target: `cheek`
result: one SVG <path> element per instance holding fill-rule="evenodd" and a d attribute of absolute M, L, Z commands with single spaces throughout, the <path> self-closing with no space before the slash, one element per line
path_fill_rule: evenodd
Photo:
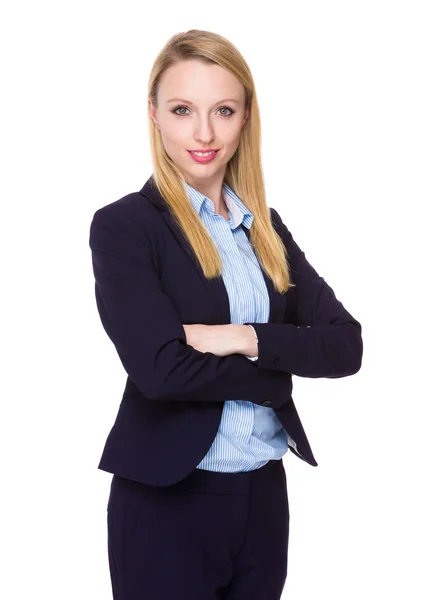
<path fill-rule="evenodd" d="M 171 158 L 175 159 L 176 157 L 181 155 L 183 148 L 179 141 L 174 138 L 174 132 L 172 132 L 170 136 L 166 135 L 162 132 L 162 139 L 164 147 L 167 153 Z"/>
<path fill-rule="evenodd" d="M 189 136 L 186 133 L 185 128 L 181 124 L 175 123 L 177 124 L 172 123 L 171 125 L 166 127 L 162 126 L 161 130 L 161 134 L 165 145 L 171 147 L 175 150 L 178 148 L 184 148 L 186 138 Z"/>
<path fill-rule="evenodd" d="M 227 154 L 231 155 L 230 156 L 234 154 L 238 146 L 241 135 L 241 130 L 236 130 L 235 132 L 231 132 L 230 135 L 225 136 L 225 140 L 221 140 L 225 148 Z"/>
<path fill-rule="evenodd" d="M 237 123 L 236 124 L 220 132 L 221 134 L 220 138 L 224 143 L 228 147 L 233 147 L 237 145 L 241 136 L 242 129 Z"/>

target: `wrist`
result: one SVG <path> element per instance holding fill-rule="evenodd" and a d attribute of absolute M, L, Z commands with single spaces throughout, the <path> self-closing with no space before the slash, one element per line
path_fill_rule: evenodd
<path fill-rule="evenodd" d="M 247 356 L 252 357 L 258 357 L 258 341 L 257 336 L 253 327 L 249 325 L 240 325 L 241 329 L 241 349 L 240 353 Z"/>

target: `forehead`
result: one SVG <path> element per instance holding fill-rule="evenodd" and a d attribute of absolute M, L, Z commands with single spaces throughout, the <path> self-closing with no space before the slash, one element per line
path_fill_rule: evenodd
<path fill-rule="evenodd" d="M 211 104 L 224 98 L 236 100 L 240 102 L 244 100 L 244 91 L 243 87 L 236 77 L 227 70 L 215 64 L 204 64 L 197 60 L 190 60 L 177 63 L 169 68 L 163 73 L 158 90 L 158 96 L 163 102 L 167 102 L 172 98 L 181 98 L 197 104 Z"/>

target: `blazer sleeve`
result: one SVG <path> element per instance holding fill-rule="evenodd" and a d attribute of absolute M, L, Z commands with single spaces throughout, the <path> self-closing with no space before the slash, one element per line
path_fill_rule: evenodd
<path fill-rule="evenodd" d="M 96 211 L 91 222 L 89 244 L 91 249 L 97 307 L 103 327 L 114 345 L 124 368 L 130 378 L 145 397 L 159 401 L 180 401 L 221 402 L 240 398 L 259 404 L 271 399 L 275 405 L 289 397 L 291 387 L 290 374 L 261 370 L 239 353 L 221 357 L 208 352 L 203 353 L 188 345 L 182 323 L 170 298 L 162 289 L 154 261 L 156 247 L 152 243 L 153 236 L 146 233 L 148 225 L 140 227 L 126 216 L 122 217 L 118 211 L 107 210 L 109 205 Z"/>
<path fill-rule="evenodd" d="M 315 378 L 335 378 L 348 376 L 357 373 L 361 367 L 363 351 L 362 330 L 361 324 L 350 314 L 336 297 L 334 291 L 309 262 L 275 209 L 271 208 L 272 218 L 275 229 L 286 247 L 291 274 L 291 281 L 297 286 L 286 293 L 293 294 L 295 305 L 295 317 L 292 323 L 250 323 L 255 329 L 258 339 L 258 369 L 286 371 L 297 376 Z"/>

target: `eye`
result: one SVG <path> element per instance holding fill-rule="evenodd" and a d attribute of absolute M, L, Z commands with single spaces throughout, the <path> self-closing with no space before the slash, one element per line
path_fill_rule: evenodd
<path fill-rule="evenodd" d="M 230 114 L 223 114 L 222 116 L 228 117 L 232 115 L 233 113 L 234 115 L 234 111 L 227 106 L 224 106 L 217 110 L 226 110 L 230 111 Z"/>
<path fill-rule="evenodd" d="M 181 109 L 182 110 L 188 108 L 184 106 L 179 106 L 172 110 L 173 113 L 178 115 L 179 116 L 184 116 L 184 114 L 182 114 L 175 112 Z"/>
<path fill-rule="evenodd" d="M 178 115 L 179 116 L 185 116 L 186 114 L 185 112 L 181 114 L 176 111 L 183 110 L 190 110 L 185 106 L 179 106 L 172 110 L 173 113 Z M 236 111 L 234 111 L 227 106 L 223 106 L 218 109 L 219 110 L 226 110 L 230 111 L 230 114 L 222 114 L 222 116 L 226 118 L 232 116 L 232 115 Z"/>

